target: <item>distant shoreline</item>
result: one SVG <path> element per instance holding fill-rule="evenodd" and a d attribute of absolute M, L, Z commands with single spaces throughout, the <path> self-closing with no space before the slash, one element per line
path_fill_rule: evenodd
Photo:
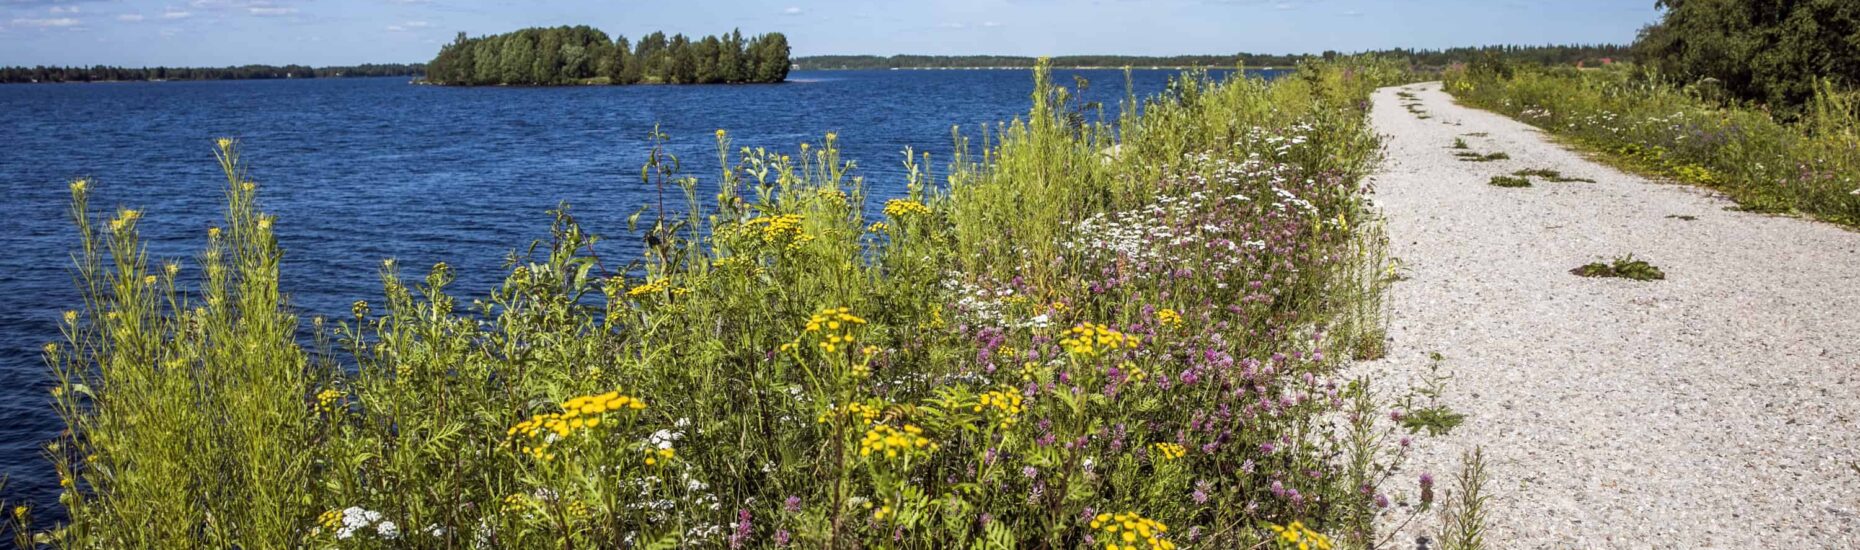
<path fill-rule="evenodd" d="M 1157 65 L 1135 66 L 1114 66 L 1083 65 L 1079 66 L 1054 66 L 1053 69 L 1119 70 L 1127 68 L 1137 70 L 1173 70 L 1196 69 L 1231 70 L 1239 69 L 1250 70 L 1283 70 L 1287 67 L 1264 66 L 1260 67 L 1242 67 L 1207 65 Z M 951 66 L 929 67 L 815 67 L 797 66 L 795 70 L 816 71 L 890 70 L 894 71 L 909 70 L 1031 70 L 1035 66 L 1028 65 L 1024 66 Z"/>

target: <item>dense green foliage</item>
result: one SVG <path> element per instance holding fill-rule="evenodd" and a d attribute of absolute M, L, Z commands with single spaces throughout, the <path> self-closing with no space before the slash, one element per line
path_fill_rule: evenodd
<path fill-rule="evenodd" d="M 1849 0 L 1659 0 L 1658 5 L 1665 9 L 1662 20 L 1643 29 L 1635 48 L 1639 59 L 1679 85 L 1696 85 L 1705 93 L 1722 90 L 1730 99 L 1759 102 L 1792 114 L 1815 97 L 1817 83 L 1826 78 L 1836 87 L 1851 89 L 1860 86 L 1860 2 Z"/>
<path fill-rule="evenodd" d="M 1451 64 L 1469 62 L 1489 53 L 1519 62 L 1600 65 L 1604 59 L 1620 60 L 1628 56 L 1628 47 L 1615 45 L 1571 45 L 1522 46 L 1512 45 L 1452 48 L 1441 50 L 1415 49 L 1393 49 L 1367 53 L 1385 59 L 1406 59 L 1410 64 L 1425 67 L 1443 67 Z M 1185 67 L 1199 68 L 1266 67 L 1292 67 L 1306 60 L 1338 57 L 1335 51 L 1319 54 L 1252 54 L 1157 56 L 1083 55 L 1050 57 L 1051 66 L 1060 68 Z M 1022 68 L 1034 66 L 1035 57 L 971 55 L 965 56 L 894 55 L 889 57 L 869 55 L 824 55 L 795 58 L 798 68 L 810 70 L 922 68 Z"/>
<path fill-rule="evenodd" d="M 1463 103 L 1503 113 L 1609 154 L 1603 157 L 1622 165 L 1721 190 L 1750 210 L 1769 212 L 1798 212 L 1840 224 L 1860 227 L 1860 94 L 1821 86 L 1789 124 L 1765 110 L 1725 104 L 1700 94 L 1696 87 L 1678 87 L 1631 66 L 1592 71 L 1478 65 L 1448 73 L 1446 89 Z"/>
<path fill-rule="evenodd" d="M 740 31 L 693 40 L 681 34 L 668 37 L 659 31 L 645 36 L 635 45 L 622 36 L 610 40 L 604 32 L 585 26 L 531 28 L 503 34 L 471 38 L 462 33 L 430 62 L 427 81 L 446 85 L 543 85 L 659 83 L 668 84 L 771 83 L 784 81 L 790 68 L 789 49 L 785 36 L 777 32 L 744 39 Z"/>
<path fill-rule="evenodd" d="M 641 179 L 683 203 L 645 211 L 627 223 L 649 246 L 635 259 L 608 251 L 562 207 L 544 241 L 512 255 L 504 282 L 487 296 L 467 301 L 448 294 L 453 269 L 441 263 L 410 280 L 393 260 L 382 266 L 385 300 L 356 302 L 347 320 L 309 319 L 316 345 L 300 346 L 291 336 L 300 323 L 282 300 L 275 225 L 231 140 L 218 143 L 228 202 L 225 225 L 206 230 L 198 267 L 149 263 L 139 236 L 140 212 L 121 209 L 99 221 L 88 205 L 92 182 L 70 185 L 82 244 L 74 257 L 86 301 L 63 318 L 68 338 L 44 349 L 58 381 L 53 397 L 70 430 L 49 446 L 71 522 L 37 531 L 43 541 L 67 548 L 668 548 L 672 547 L 949 548 L 1203 547 L 1207 548 L 1372 547 L 1391 500 L 1426 507 L 1432 494 L 1388 489 L 1408 442 L 1379 422 L 1391 409 L 1338 368 L 1353 356 L 1375 356 L 1383 344 L 1382 293 L 1393 271 L 1364 183 L 1381 149 L 1364 116 L 1369 92 L 1401 77 L 1393 63 L 1340 59 L 1276 80 L 1187 78 L 1114 124 L 1070 122 L 1076 100 L 1037 69 L 1031 113 L 994 131 L 979 151 L 961 139 L 941 178 L 907 150 L 908 194 L 884 201 L 882 215 L 831 133 L 790 153 L 734 147 L 724 130 L 715 132 L 720 174 L 710 183 L 675 173 L 679 163 L 655 147 Z"/>
<path fill-rule="evenodd" d="M 227 80 L 305 78 L 393 76 L 409 76 L 423 74 L 426 67 L 422 64 L 366 64 L 357 66 L 335 66 L 314 68 L 300 65 L 273 66 L 269 65 L 250 65 L 220 68 L 173 68 L 169 67 L 137 68 L 105 66 L 81 67 L 0 67 L 0 83 L 126 81 L 179 80 Z"/>

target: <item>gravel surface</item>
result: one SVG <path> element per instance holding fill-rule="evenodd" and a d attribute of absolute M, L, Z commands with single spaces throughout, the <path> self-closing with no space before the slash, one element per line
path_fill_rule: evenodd
<path fill-rule="evenodd" d="M 1430 368 L 1430 351 L 1444 355 L 1438 371 L 1451 377 L 1443 402 L 1468 418 L 1446 437 L 1417 437 L 1415 455 L 1395 484 L 1412 501 L 1416 474 L 1432 471 L 1443 489 L 1451 486 L 1463 451 L 1484 447 L 1494 498 L 1488 541 L 1497 548 L 1860 548 L 1860 275 L 1860 234 L 1828 224 L 1726 210 L 1734 204 L 1702 189 L 1652 181 L 1595 163 L 1546 139 L 1539 130 L 1506 117 L 1456 105 L 1436 82 L 1377 91 L 1372 122 L 1388 139 L 1387 162 L 1373 179 L 1396 257 L 1409 279 L 1393 284 L 1389 357 L 1358 366 L 1386 389 L 1418 385 Z M 1666 280 L 1591 279 L 1570 274 L 1579 265 L 1631 253 L 1664 270 Z M 1490 176 L 1544 167 L 1597 182 L 1548 183 L 1534 177 L 1532 188 L 1489 186 Z M 1509 161 L 1461 162 L 1448 147 L 1461 136 L 1475 153 L 1509 153 Z M 1395 547 L 1409 548 L 1437 522 L 1424 516 L 1395 538 Z M 1429 120 L 1411 113 L 1396 94 L 1405 88 L 1416 95 Z"/>

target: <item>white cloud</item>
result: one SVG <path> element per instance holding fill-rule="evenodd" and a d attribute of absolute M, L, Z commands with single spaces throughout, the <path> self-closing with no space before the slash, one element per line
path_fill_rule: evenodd
<path fill-rule="evenodd" d="M 792 16 L 795 15 L 800 15 L 804 13 L 804 9 L 797 7 L 791 7 L 793 6 L 787 8 L 782 11 L 783 14 Z"/>
<path fill-rule="evenodd" d="M 298 13 L 298 9 L 293 7 L 256 6 L 247 8 L 248 13 L 255 16 L 279 16 L 292 15 Z"/>
<path fill-rule="evenodd" d="M 171 10 L 163 13 L 161 17 L 168 20 L 175 20 L 188 18 L 192 15 L 191 12 L 183 11 L 175 11 Z"/>
<path fill-rule="evenodd" d="M 981 24 L 982 27 L 992 28 L 1001 27 L 1005 24 L 995 21 L 986 21 Z"/>
<path fill-rule="evenodd" d="M 390 32 L 402 32 L 416 29 L 431 28 L 431 23 L 424 21 L 409 21 L 404 23 L 386 26 L 386 30 Z"/>
<path fill-rule="evenodd" d="M 1349 10 L 1342 13 L 1342 15 L 1350 17 L 1356 17 L 1364 15 L 1364 13 L 1360 11 L 1356 10 Z"/>
<path fill-rule="evenodd" d="M 72 27 L 77 25 L 81 22 L 74 18 L 49 18 L 45 19 L 23 18 L 16 18 L 10 21 L 13 26 L 26 27 L 51 28 L 56 27 Z"/>
<path fill-rule="evenodd" d="M 136 13 L 129 13 L 127 14 L 120 14 L 116 16 L 117 21 L 132 22 L 139 22 L 145 19 L 143 15 Z"/>
<path fill-rule="evenodd" d="M 80 13 L 80 8 L 77 6 L 52 6 L 48 11 L 52 14 L 73 14 Z"/>

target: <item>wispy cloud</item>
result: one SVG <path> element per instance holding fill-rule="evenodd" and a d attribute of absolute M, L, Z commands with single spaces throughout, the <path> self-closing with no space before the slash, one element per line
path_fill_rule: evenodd
<path fill-rule="evenodd" d="M 981 24 L 982 27 L 991 28 L 995 28 L 1004 26 L 1004 24 L 996 21 L 986 21 Z"/>
<path fill-rule="evenodd" d="M 60 27 L 73 27 L 81 23 L 78 19 L 66 17 L 64 18 L 16 18 L 11 20 L 11 25 L 21 27 L 51 28 Z"/>
<path fill-rule="evenodd" d="M 1349 10 L 1342 12 L 1342 16 L 1352 17 L 1356 17 L 1364 15 L 1364 13 L 1358 10 Z"/>
<path fill-rule="evenodd" d="M 424 21 L 409 21 L 404 23 L 386 26 L 386 30 L 392 32 L 402 32 L 417 29 L 422 29 L 431 27 L 431 23 Z"/>
<path fill-rule="evenodd" d="M 175 20 L 184 19 L 192 16 L 192 13 L 187 11 L 174 10 L 170 10 L 164 12 L 161 16 L 162 19 L 171 20 Z"/>
<path fill-rule="evenodd" d="M 77 6 L 53 6 L 47 11 L 52 14 L 75 14 L 80 13 L 81 9 Z"/>
<path fill-rule="evenodd" d="M 296 14 L 299 10 L 293 7 L 259 6 L 247 7 L 248 14 L 259 16 L 283 16 Z"/>
<path fill-rule="evenodd" d="M 146 18 L 138 13 L 127 13 L 125 14 L 120 14 L 115 17 L 116 20 L 126 22 L 138 22 L 142 21 Z"/>
<path fill-rule="evenodd" d="M 789 16 L 800 15 L 804 13 L 803 9 L 799 7 L 795 7 L 791 6 L 783 10 L 782 13 Z"/>

